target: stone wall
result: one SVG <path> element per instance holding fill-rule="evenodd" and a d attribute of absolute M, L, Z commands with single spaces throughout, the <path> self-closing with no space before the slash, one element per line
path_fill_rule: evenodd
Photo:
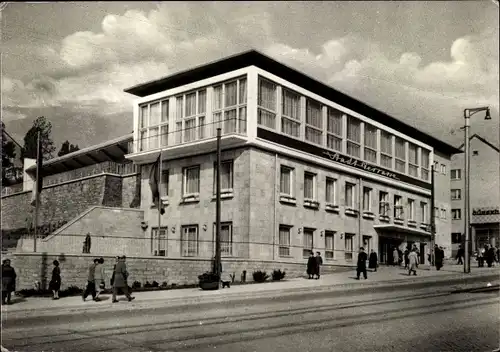
<path fill-rule="evenodd" d="M 35 282 L 40 282 L 43 287 L 47 287 L 50 280 L 53 260 L 57 259 L 61 262 L 62 289 L 71 286 L 85 287 L 88 267 L 94 258 L 102 255 L 66 255 L 31 253 L 15 253 L 11 255 L 12 265 L 17 273 L 17 290 L 33 288 Z M 181 285 L 197 283 L 199 274 L 211 270 L 211 260 L 203 259 L 169 258 L 149 257 L 129 257 L 127 259 L 127 266 L 130 274 L 129 285 L 138 280 L 143 285 L 146 281 Z M 227 259 L 222 262 L 225 275 L 236 274 L 236 282 L 239 282 L 243 270 L 247 270 L 247 281 L 253 281 L 252 272 L 259 270 L 263 270 L 270 274 L 276 269 L 285 270 L 287 278 L 299 277 L 305 275 L 306 264 L 299 264 L 264 261 L 253 261 L 246 259 Z M 105 260 L 105 269 L 108 286 L 114 262 L 114 257 L 108 256 L 103 256 Z M 345 268 L 339 266 L 325 265 L 322 268 L 322 274 L 331 273 Z"/>
<path fill-rule="evenodd" d="M 142 229 L 140 224 L 143 220 L 143 211 L 135 209 L 113 208 L 96 206 L 90 209 L 46 238 L 39 240 L 37 244 L 37 251 L 69 254 L 78 254 L 83 252 L 83 243 L 88 232 L 91 236 L 91 254 L 96 252 L 102 255 L 144 255 L 150 253 L 150 240 Z M 17 248 L 19 252 L 33 252 L 33 238 L 24 238 L 19 241 Z"/>
<path fill-rule="evenodd" d="M 139 208 L 141 199 L 141 174 L 139 173 L 137 174 L 127 175 L 122 178 L 122 202 L 121 207 L 126 208 Z"/>

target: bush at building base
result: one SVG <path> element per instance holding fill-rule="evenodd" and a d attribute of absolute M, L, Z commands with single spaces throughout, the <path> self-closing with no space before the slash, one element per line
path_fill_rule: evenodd
<path fill-rule="evenodd" d="M 264 271 L 262 271 L 258 270 L 260 271 L 253 272 L 253 279 L 254 281 L 259 283 L 264 282 L 269 278 L 269 275 Z"/>
<path fill-rule="evenodd" d="M 272 274 L 272 280 L 275 281 L 279 281 L 285 278 L 286 272 L 284 271 L 282 272 L 279 268 L 278 270 L 274 270 Z"/>

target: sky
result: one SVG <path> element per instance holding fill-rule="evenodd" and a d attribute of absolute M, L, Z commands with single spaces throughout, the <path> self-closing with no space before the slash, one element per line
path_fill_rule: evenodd
<path fill-rule="evenodd" d="M 135 97 L 122 91 L 126 88 L 249 49 L 256 49 L 374 107 L 453 145 L 460 145 L 463 139 L 463 109 L 490 105 L 493 120 L 485 121 L 480 113 L 471 118 L 471 133 L 477 133 L 499 145 L 499 6 L 492 0 L 474 1 L 350 2 L 346 1 L 298 2 L 91 2 L 9 3 L 1 10 L 2 56 L 2 118 L 9 133 L 20 142 L 37 116 L 44 116 L 53 124 L 52 135 L 57 148 L 66 140 L 83 148 L 133 131 L 132 103 Z"/>

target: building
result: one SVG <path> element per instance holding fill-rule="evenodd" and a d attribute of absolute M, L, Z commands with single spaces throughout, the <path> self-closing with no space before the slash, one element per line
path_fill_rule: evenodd
<path fill-rule="evenodd" d="M 421 262 L 425 261 L 430 245 L 430 225 L 431 165 L 438 165 L 436 172 L 436 243 L 445 247 L 447 256 L 451 255 L 450 176 L 451 156 L 460 150 L 307 76 L 256 51 L 252 50 L 124 90 L 138 97 L 134 104 L 133 151 L 125 157 L 142 166 L 141 202 L 151 255 L 185 259 L 214 257 L 216 131 L 222 130 L 222 224 L 221 229 L 222 253 L 226 262 L 248 259 L 284 263 L 304 263 L 311 250 L 321 252 L 327 265 L 350 265 L 356 262 L 358 247 L 378 251 L 381 262 L 391 262 L 393 247 L 404 248 L 414 242 L 420 249 Z M 160 155 L 162 160 L 161 199 L 165 212 L 162 216 L 153 204 L 149 187 L 150 169 Z"/>
<path fill-rule="evenodd" d="M 477 134 L 470 136 L 470 182 L 471 234 L 472 250 L 475 251 L 487 244 L 497 247 L 500 245 L 500 161 L 499 148 Z M 464 213 L 465 209 L 464 194 L 465 190 L 464 169 L 464 154 L 457 154 L 452 157 L 452 168 L 450 174 L 451 183 L 452 229 L 451 237 L 454 257 L 460 245 L 465 243 L 464 232 Z M 461 145 L 460 150 L 465 146 Z"/>
<path fill-rule="evenodd" d="M 5 130 L 5 124 L 1 121 L 2 154 L 2 195 L 4 195 L 13 192 L 15 185 L 20 185 L 22 188 L 23 176 L 23 171 L 21 159 L 21 145 Z M 4 164 L 4 152 L 5 154 L 5 162 L 10 164 L 8 166 Z"/>

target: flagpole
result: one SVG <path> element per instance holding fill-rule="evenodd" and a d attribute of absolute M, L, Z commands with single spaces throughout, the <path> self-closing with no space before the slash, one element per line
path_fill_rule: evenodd
<path fill-rule="evenodd" d="M 37 243 L 39 212 L 39 192 L 40 186 L 39 188 L 40 176 L 40 165 L 38 165 L 40 158 L 40 131 L 38 131 L 37 136 L 37 156 L 36 175 L 35 186 L 34 184 L 35 190 L 35 204 L 34 227 L 34 246 L 33 248 L 35 253 L 37 250 Z"/>
<path fill-rule="evenodd" d="M 157 234 L 158 238 L 158 255 L 160 255 L 161 239 L 161 201 L 162 203 L 161 194 L 161 189 L 162 179 L 161 181 L 162 173 L 162 149 L 160 146 L 159 166 L 158 170 L 159 174 L 158 181 L 158 230 Z"/>

